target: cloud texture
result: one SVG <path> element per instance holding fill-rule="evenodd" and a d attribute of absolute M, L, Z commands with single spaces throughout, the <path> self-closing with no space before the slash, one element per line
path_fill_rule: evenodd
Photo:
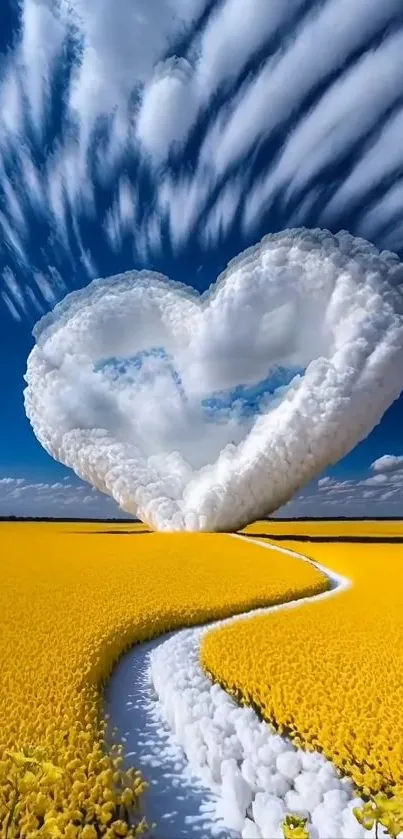
<path fill-rule="evenodd" d="M 70 290 L 97 276 L 97 265 L 113 258 L 116 272 L 127 266 L 154 264 L 172 248 L 177 256 L 190 246 L 212 252 L 232 236 L 249 243 L 261 231 L 297 225 L 344 227 L 398 253 L 402 251 L 403 154 L 402 149 L 403 15 L 402 0 L 319 0 L 269 0 L 119 0 L 119 11 L 114 0 L 20 0 L 0 66 L 0 275 L 6 266 L 14 273 L 16 283 L 1 282 L 1 302 L 16 321 L 33 320 L 41 304 L 31 272 L 49 274 L 49 265 L 57 269 Z M 63 292 L 50 276 L 51 291 L 60 299 Z"/>
<path fill-rule="evenodd" d="M 32 482 L 24 478 L 4 477 L 0 478 L 0 516 L 37 517 L 102 518 L 118 518 L 124 515 L 109 496 L 99 494 L 95 489 L 70 478 L 70 476 L 59 481 L 51 483 L 45 482 Z"/>
<path fill-rule="evenodd" d="M 370 432 L 402 389 L 403 327 L 402 265 L 396 257 L 342 231 L 335 237 L 327 231 L 302 229 L 271 235 L 230 262 L 213 289 L 202 296 L 151 271 L 132 272 L 92 283 L 86 288 L 68 295 L 35 329 L 36 344 L 28 360 L 24 406 L 37 437 L 47 451 L 101 491 L 112 495 L 121 507 L 161 530 L 231 530 L 279 508 L 326 466 L 339 460 Z"/>

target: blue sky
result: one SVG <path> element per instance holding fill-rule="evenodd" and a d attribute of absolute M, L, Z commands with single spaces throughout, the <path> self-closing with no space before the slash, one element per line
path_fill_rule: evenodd
<path fill-rule="evenodd" d="M 88 285 L 91 279 L 137 268 L 151 268 L 204 292 L 233 257 L 268 233 L 298 226 L 345 229 L 403 257 L 403 11 L 401 0 L 289 0 L 222 0 L 101 0 L 94 12 L 93 0 L 20 0 L 2 6 L 0 92 L 0 339 L 3 348 L 0 380 L 3 397 L 0 418 L 0 514 L 119 516 L 115 503 L 86 485 L 46 454 L 34 437 L 24 411 L 22 394 L 27 357 L 34 343 L 31 333 L 35 321 L 69 291 Z M 403 515 L 403 469 L 399 460 L 375 462 L 385 455 L 402 456 L 402 397 L 388 411 L 379 427 L 348 456 L 325 473 L 332 479 L 307 488 L 282 511 L 284 515 Z"/>

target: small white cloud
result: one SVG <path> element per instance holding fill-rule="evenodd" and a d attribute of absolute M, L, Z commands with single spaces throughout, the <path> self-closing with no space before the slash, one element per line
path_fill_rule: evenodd
<path fill-rule="evenodd" d="M 387 483 L 388 479 L 385 474 L 378 474 L 368 478 L 360 483 L 364 486 L 378 486 Z"/>
<path fill-rule="evenodd" d="M 20 313 L 9 296 L 6 291 L 2 291 L 1 294 L 2 299 L 13 319 L 17 321 L 17 322 L 21 322 L 21 315 Z"/>
<path fill-rule="evenodd" d="M 128 233 L 134 234 L 138 209 L 138 201 L 136 190 L 127 177 L 122 176 L 119 181 L 117 193 L 112 205 L 107 212 L 104 222 L 105 231 L 112 248 L 117 252 L 121 247 L 124 236 Z"/>
<path fill-rule="evenodd" d="M 385 455 L 372 462 L 369 469 L 373 473 L 368 477 L 338 481 L 326 476 L 318 481 L 318 492 L 305 494 L 290 502 L 287 507 L 293 515 L 298 515 L 300 508 L 304 507 L 304 513 L 309 512 L 313 517 L 320 516 L 322 505 L 334 515 L 361 516 L 368 516 L 403 515 L 403 456 Z"/>
<path fill-rule="evenodd" d="M 72 226 L 79 252 L 80 260 L 89 278 L 92 279 L 97 276 L 97 269 L 94 258 L 89 249 L 85 248 L 83 243 L 79 225 L 77 218 L 73 216 L 72 221 Z"/>
<path fill-rule="evenodd" d="M 377 472 L 389 472 L 397 470 L 403 468 L 403 456 L 399 456 L 387 454 L 380 457 L 371 463 L 370 469 Z"/>
<path fill-rule="evenodd" d="M 170 174 L 163 177 L 159 184 L 157 196 L 158 211 L 162 219 L 167 219 L 173 245 L 176 249 L 183 245 L 193 230 L 204 208 L 211 191 L 213 183 L 211 173 L 206 166 L 200 166 L 194 176 L 187 174 L 174 178 Z"/>
<path fill-rule="evenodd" d="M 378 497 L 381 502 L 389 500 L 393 498 L 399 498 L 403 500 L 401 496 L 397 490 L 389 490 L 384 493 L 383 493 Z"/>
<path fill-rule="evenodd" d="M 171 150 L 179 150 L 187 138 L 197 111 L 197 95 L 192 82 L 192 68 L 186 60 L 173 58 L 156 67 L 153 77 L 143 91 L 141 103 L 137 118 L 136 135 L 145 151 L 150 154 L 154 162 L 158 164 L 165 160 Z"/>
<path fill-rule="evenodd" d="M 200 237 L 202 243 L 206 248 L 215 246 L 229 231 L 233 222 L 240 203 L 241 197 L 244 187 L 244 178 L 239 176 L 227 182 L 219 194 L 215 202 L 205 218 Z"/>
<path fill-rule="evenodd" d="M 5 242 L 14 259 L 20 264 L 27 266 L 27 258 L 24 246 L 21 240 L 20 234 L 10 222 L 5 214 L 0 210 L 0 227 L 2 230 Z"/>
<path fill-rule="evenodd" d="M 328 476 L 326 476 L 318 480 L 318 487 L 320 488 L 329 487 L 335 481 Z"/>
<path fill-rule="evenodd" d="M 44 301 L 48 304 L 53 307 L 57 301 L 57 295 L 54 287 L 49 278 L 45 276 L 42 272 L 33 272 L 33 278 L 42 297 Z"/>
<path fill-rule="evenodd" d="M 15 274 L 8 265 L 3 271 L 3 279 L 6 289 L 6 293 L 9 298 L 11 298 L 15 308 L 22 314 L 26 316 L 28 315 L 28 311 L 26 301 L 21 287 L 17 280 Z"/>
<path fill-rule="evenodd" d="M 45 310 L 43 303 L 38 297 L 34 290 L 31 286 L 27 285 L 25 289 L 25 295 L 29 302 L 30 302 L 33 309 L 37 314 L 42 315 Z"/>

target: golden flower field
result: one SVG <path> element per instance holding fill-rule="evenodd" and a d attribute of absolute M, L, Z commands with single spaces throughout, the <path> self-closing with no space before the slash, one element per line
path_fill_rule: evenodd
<path fill-rule="evenodd" d="M 355 782 L 358 788 L 368 795 L 382 790 L 391 794 L 403 790 L 403 558 L 403 544 L 360 544 L 280 541 L 281 546 L 300 552 L 353 581 L 351 587 L 332 598 L 303 604 L 298 608 L 255 617 L 247 621 L 230 624 L 205 636 L 202 646 L 202 662 L 205 669 L 227 689 L 239 693 L 249 702 L 254 702 L 265 718 L 292 735 L 302 748 L 319 750 Z M 346 536 L 358 535 L 365 536 L 402 535 L 402 524 L 395 522 L 324 523 L 260 523 L 246 529 L 251 534 L 268 532 L 283 535 L 288 532 Z M 261 547 L 255 543 L 255 550 L 260 553 Z"/>
<path fill-rule="evenodd" d="M 327 590 L 328 580 L 312 566 L 291 556 L 260 550 L 255 545 L 221 534 L 150 534 L 141 526 L 114 525 L 51 523 L 1 523 L 0 528 L 1 561 L 0 584 L 1 629 L 0 670 L 0 837 L 6 839 L 90 839 L 140 835 L 145 827 L 141 812 L 141 794 L 145 784 L 137 772 L 123 772 L 119 745 L 109 753 L 106 748 L 102 698 L 104 686 L 118 657 L 133 644 L 184 625 L 192 625 L 260 606 L 273 604 Z M 361 669 L 367 696 L 371 695 L 373 679 L 378 680 L 378 661 L 372 654 L 364 667 L 358 657 L 354 671 L 359 685 Z M 395 597 L 388 561 L 378 566 L 370 593 L 374 609 L 381 571 L 393 603 Z M 222 663 L 231 681 L 234 661 L 233 647 Z M 390 611 L 389 636 L 397 643 L 396 627 L 397 611 Z M 371 649 L 364 631 L 362 642 L 356 637 L 356 656 Z M 400 692 L 388 698 L 393 719 Z M 295 656 L 301 655 L 301 646 L 295 646 Z M 285 652 L 292 662 L 292 649 Z M 209 667 L 217 657 L 212 653 Z M 284 646 L 282 636 L 276 646 Z M 245 675 L 240 665 L 239 678 Z"/>

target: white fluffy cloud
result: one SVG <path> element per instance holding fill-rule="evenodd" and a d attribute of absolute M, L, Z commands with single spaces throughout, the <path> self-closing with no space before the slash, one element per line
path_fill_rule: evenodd
<path fill-rule="evenodd" d="M 91 102 L 96 98 L 96 107 L 98 115 L 119 103 L 134 86 L 136 82 L 144 81 L 149 77 L 155 64 L 164 54 L 171 41 L 179 34 L 183 35 L 188 27 L 197 19 L 206 4 L 206 0 L 121 0 L 118 14 L 113 0 L 101 0 L 95 13 L 91 0 L 66 0 L 67 11 L 73 12 L 78 35 L 82 37 L 82 50 L 77 76 L 74 81 L 72 99 L 75 106 L 82 116 L 86 110 L 91 110 Z"/>
<path fill-rule="evenodd" d="M 402 477 L 403 475 L 403 456 L 399 456 L 387 454 L 379 458 L 374 461 L 371 465 L 372 470 L 378 473 L 385 473 L 394 472 L 402 470 Z"/>
<path fill-rule="evenodd" d="M 69 110 L 79 127 L 82 152 L 87 150 L 95 127 L 100 117 L 111 117 L 119 126 L 114 135 L 114 141 L 121 150 L 130 140 L 133 115 L 131 101 L 132 92 L 150 80 L 156 65 L 163 58 L 173 42 L 184 35 L 203 10 L 207 0 L 130 0 L 121 0 L 117 14 L 115 0 L 101 0 L 95 10 L 91 0 L 66 0 L 67 20 L 73 15 L 79 58 L 74 67 L 72 81 L 69 91 Z"/>
<path fill-rule="evenodd" d="M 154 161 L 158 163 L 165 160 L 170 149 L 175 146 L 180 147 L 183 141 L 187 139 L 189 131 L 194 121 L 197 110 L 197 93 L 194 88 L 192 76 L 192 69 L 186 59 L 172 59 L 157 66 L 151 80 L 144 90 L 136 124 L 136 135 L 142 146 L 151 156 Z"/>
<path fill-rule="evenodd" d="M 291 4 L 285 4 L 279 0 L 275 0 L 268 6 L 266 0 L 251 0 L 246 4 L 241 0 L 225 0 L 215 6 L 200 35 L 196 40 L 190 52 L 191 64 L 183 59 L 171 59 L 156 68 L 154 76 L 144 90 L 137 123 L 137 136 L 146 149 L 157 162 L 165 159 L 172 147 L 179 146 L 185 141 L 198 116 L 221 87 L 227 85 L 238 77 L 247 63 L 260 47 L 295 15 L 303 4 L 303 0 L 296 0 Z"/>
<path fill-rule="evenodd" d="M 328 464 L 337 461 L 369 433 L 402 388 L 403 334 L 403 300 L 393 281 L 401 263 L 391 254 L 379 254 L 374 247 L 343 232 L 334 238 L 329 232 L 301 230 L 270 236 L 232 261 L 213 292 L 200 299 L 197 293 L 150 272 L 130 273 L 95 283 L 69 297 L 35 329 L 37 343 L 28 360 L 25 406 L 36 435 L 46 450 L 90 483 L 114 497 L 122 507 L 160 529 L 229 529 L 279 508 Z"/>

